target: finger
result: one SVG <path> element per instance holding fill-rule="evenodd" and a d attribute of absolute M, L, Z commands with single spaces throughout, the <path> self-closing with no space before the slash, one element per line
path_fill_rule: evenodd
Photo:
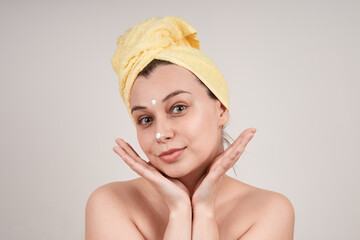
<path fill-rule="evenodd" d="M 116 143 L 120 146 L 118 147 L 114 147 L 113 149 L 132 169 L 142 176 L 146 173 L 144 173 L 145 170 L 149 170 L 153 174 L 157 170 L 153 167 L 148 165 L 146 161 L 145 161 L 141 158 L 139 156 L 129 144 L 122 139 L 118 138 L 117 140 L 116 138 Z"/>
<path fill-rule="evenodd" d="M 231 144 L 227 150 L 229 149 L 229 151 L 237 151 L 235 150 L 240 148 L 238 147 L 243 147 L 245 148 L 247 144 L 251 139 L 254 135 L 256 131 L 256 129 L 254 128 L 247 128 L 249 129 L 245 129 L 233 143 L 234 144 Z"/>
<path fill-rule="evenodd" d="M 119 146 L 114 148 L 118 148 L 122 151 L 117 150 L 120 154 L 118 155 L 136 172 L 141 176 L 147 179 L 151 182 L 153 182 L 159 184 L 163 184 L 165 179 L 167 180 L 165 176 L 154 166 L 149 162 L 149 163 L 142 159 L 131 146 L 131 145 L 122 139 L 119 138 L 115 140 L 119 145 Z"/>
<path fill-rule="evenodd" d="M 121 147 L 117 146 L 116 145 L 113 149 L 113 151 L 119 155 L 124 161 L 124 162 L 132 168 L 134 165 L 138 164 L 135 159 L 131 158 Z"/>
<path fill-rule="evenodd" d="M 235 144 L 231 150 L 234 158 L 239 157 L 244 151 L 246 147 L 249 142 L 253 137 L 256 130 L 248 129 L 247 129 L 243 131 L 243 132 L 239 138 L 239 139 Z"/>
<path fill-rule="evenodd" d="M 250 140 L 253 138 L 254 134 L 257 130 L 253 128 L 249 128 L 249 129 L 244 130 L 236 140 L 224 151 L 222 155 L 219 156 L 219 158 L 214 164 L 211 168 L 212 173 L 215 177 L 219 177 L 225 174 L 236 162 L 240 157 L 241 156 Z"/>
<path fill-rule="evenodd" d="M 121 147 L 124 152 L 126 153 L 132 158 L 141 164 L 145 167 L 147 164 L 147 162 L 141 158 L 131 146 L 130 144 L 129 144 L 125 141 L 122 139 L 118 138 L 115 140 L 117 144 Z"/>
<path fill-rule="evenodd" d="M 134 155 L 134 157 L 136 157 L 140 158 L 139 154 L 138 154 L 128 142 L 124 141 L 128 147 Z"/>
<path fill-rule="evenodd" d="M 247 145 L 244 146 L 243 145 L 249 141 L 251 140 L 246 138 L 250 137 L 248 136 L 253 136 L 256 131 L 257 130 L 253 128 L 249 128 L 245 130 L 235 139 L 235 141 L 219 156 L 221 156 L 219 160 L 221 161 L 223 159 L 232 159 L 231 155 L 232 156 L 238 154 L 239 154 L 245 149 L 240 149 L 243 147 L 243 148 Z M 244 141 L 245 139 L 245 143 Z"/>
<path fill-rule="evenodd" d="M 147 165 L 144 165 L 137 161 L 131 157 L 120 147 L 117 146 L 112 149 L 124 160 L 124 161 L 129 167 L 141 176 L 152 181 L 154 181 L 155 180 L 154 175 L 157 175 L 156 170 Z"/>
<path fill-rule="evenodd" d="M 240 135 L 228 149 L 226 149 L 224 155 L 226 155 L 227 158 L 232 159 L 233 159 L 241 155 L 245 149 L 249 141 L 253 138 L 254 134 L 256 131 L 257 130 L 253 128 L 249 128 L 245 130 L 240 134 Z"/>

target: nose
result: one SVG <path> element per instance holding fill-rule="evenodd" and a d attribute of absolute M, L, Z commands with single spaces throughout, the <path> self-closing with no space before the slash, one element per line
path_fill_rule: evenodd
<path fill-rule="evenodd" d="M 160 143 L 165 143 L 171 140 L 175 135 L 175 133 L 172 125 L 170 121 L 170 120 L 165 117 L 163 118 L 157 119 L 156 124 L 156 132 L 154 135 L 155 140 Z"/>

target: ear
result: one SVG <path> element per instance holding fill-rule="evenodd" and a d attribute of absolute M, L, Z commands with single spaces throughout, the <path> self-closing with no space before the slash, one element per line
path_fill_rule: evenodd
<path fill-rule="evenodd" d="M 229 119 L 229 112 L 227 108 L 218 100 L 216 100 L 217 102 L 216 106 L 217 110 L 217 113 L 219 126 L 223 127 L 228 121 Z"/>

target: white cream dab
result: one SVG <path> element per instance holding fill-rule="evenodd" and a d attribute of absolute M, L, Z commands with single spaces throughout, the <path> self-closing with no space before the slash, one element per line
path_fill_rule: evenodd
<path fill-rule="evenodd" d="M 151 101 L 152 105 L 155 105 L 156 104 L 156 100 L 154 99 Z"/>
<path fill-rule="evenodd" d="M 156 133 L 156 137 L 155 135 L 156 139 L 159 139 L 161 135 L 160 133 Z"/>

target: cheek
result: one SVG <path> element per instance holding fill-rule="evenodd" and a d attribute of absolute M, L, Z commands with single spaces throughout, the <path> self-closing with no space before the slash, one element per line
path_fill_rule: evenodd
<path fill-rule="evenodd" d="M 149 152 L 150 152 L 152 144 L 152 141 L 149 135 L 151 135 L 150 134 L 140 130 L 141 131 L 137 131 L 137 136 L 139 144 L 142 150 L 147 156 Z"/>
<path fill-rule="evenodd" d="M 207 148 L 211 146 L 217 142 L 217 123 L 213 113 L 208 111 L 204 111 L 196 114 L 192 117 L 190 122 L 186 125 L 187 133 L 191 136 L 191 140 L 197 143 L 195 147 Z"/>

